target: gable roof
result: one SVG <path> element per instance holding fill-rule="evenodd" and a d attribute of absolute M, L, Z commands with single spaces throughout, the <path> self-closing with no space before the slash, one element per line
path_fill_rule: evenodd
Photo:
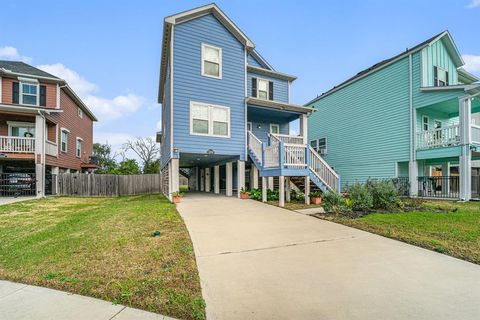
<path fill-rule="evenodd" d="M 164 86 L 166 78 L 166 69 L 170 56 L 170 46 L 172 26 L 178 24 L 186 22 L 205 15 L 212 14 L 238 39 L 247 49 L 247 50 L 252 52 L 255 47 L 254 43 L 237 27 L 231 19 L 227 17 L 219 7 L 214 2 L 200 7 L 189 10 L 169 16 L 164 19 L 162 49 L 160 71 L 159 87 L 158 102 L 161 103 L 163 99 L 164 91 Z M 262 61 L 266 63 L 268 67 L 270 67 L 266 61 L 258 55 Z"/>
<path fill-rule="evenodd" d="M 336 91 L 368 75 L 386 66 L 411 54 L 421 50 L 426 47 L 439 40 L 443 40 L 457 68 L 463 66 L 464 62 L 448 30 L 446 30 L 438 34 L 395 56 L 375 64 L 370 67 L 359 72 L 354 76 L 344 81 L 318 96 L 304 105 L 308 105 L 315 102 Z"/>
<path fill-rule="evenodd" d="M 5 69 L 1 71 L 6 71 L 6 72 L 10 71 L 14 73 L 21 74 L 29 75 L 48 78 L 60 80 L 59 78 L 52 75 L 44 71 L 27 64 L 23 62 L 18 61 L 0 60 L 0 69 Z"/>

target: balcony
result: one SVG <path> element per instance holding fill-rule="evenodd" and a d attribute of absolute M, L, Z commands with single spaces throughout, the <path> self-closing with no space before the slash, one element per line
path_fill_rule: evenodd
<path fill-rule="evenodd" d="M 449 126 L 445 127 L 431 130 L 424 131 L 417 133 L 417 149 L 421 150 L 424 149 L 429 149 L 446 147 L 457 146 L 461 144 L 461 129 L 459 124 Z M 475 125 L 471 124 L 470 129 L 471 143 L 480 144 L 480 126 Z"/>
<path fill-rule="evenodd" d="M 0 152 L 21 153 L 35 153 L 35 138 L 24 137 L 4 136 L 0 136 Z"/>

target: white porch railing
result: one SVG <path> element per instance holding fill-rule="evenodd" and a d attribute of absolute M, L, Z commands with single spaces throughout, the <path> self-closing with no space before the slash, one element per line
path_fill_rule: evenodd
<path fill-rule="evenodd" d="M 475 143 L 480 144 L 480 126 L 471 124 L 471 137 L 472 143 Z"/>
<path fill-rule="evenodd" d="M 271 134 L 271 136 L 273 136 L 284 143 L 289 144 L 305 145 L 304 144 L 304 140 L 302 136 L 297 136 L 281 134 Z"/>
<path fill-rule="evenodd" d="M 284 165 L 287 167 L 301 168 L 305 168 L 306 166 L 306 162 L 305 155 L 306 157 L 305 149 L 305 145 L 289 144 L 283 144 L 284 158 Z"/>
<path fill-rule="evenodd" d="M 263 162 L 262 149 L 262 142 L 250 131 L 248 131 L 248 145 L 249 147 L 260 163 L 261 166 Z"/>
<path fill-rule="evenodd" d="M 441 147 L 445 147 L 459 145 L 461 140 L 460 135 L 460 126 L 458 124 L 450 126 L 426 131 L 419 132 L 417 135 L 417 149 L 427 149 Z"/>
<path fill-rule="evenodd" d="M 16 137 L 10 136 L 0 136 L 0 152 L 4 152 L 25 153 L 35 153 L 35 138 Z"/>
<path fill-rule="evenodd" d="M 338 191 L 339 183 L 339 178 L 337 174 L 326 162 L 311 146 L 308 146 L 309 150 L 310 165 L 309 166 L 310 170 L 327 186 L 334 191 Z"/>
<path fill-rule="evenodd" d="M 45 152 L 47 155 L 56 156 L 54 157 L 58 156 L 58 145 L 52 142 L 48 141 L 46 141 L 45 146 Z"/>
<path fill-rule="evenodd" d="M 265 162 L 264 166 L 267 167 L 278 167 L 279 165 L 279 144 L 275 144 L 265 147 Z"/>

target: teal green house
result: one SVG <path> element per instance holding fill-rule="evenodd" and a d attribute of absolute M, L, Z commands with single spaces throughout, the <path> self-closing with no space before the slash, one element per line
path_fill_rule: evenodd
<path fill-rule="evenodd" d="M 311 147 L 317 151 L 342 178 L 342 188 L 357 181 L 362 182 L 368 179 L 397 178 L 409 183 L 410 196 L 465 199 L 479 198 L 480 148 L 480 86 L 479 79 L 462 68 L 464 61 L 449 32 L 445 31 L 396 56 L 376 64 L 310 101 L 305 105 L 317 109 L 308 119 L 308 139 Z"/>

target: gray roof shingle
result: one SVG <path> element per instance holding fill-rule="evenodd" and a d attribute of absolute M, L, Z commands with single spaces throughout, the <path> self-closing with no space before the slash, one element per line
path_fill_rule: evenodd
<path fill-rule="evenodd" d="M 61 80 L 59 78 L 52 75 L 46 72 L 34 67 L 23 62 L 18 61 L 0 60 L 0 69 L 3 68 L 12 71 L 12 72 L 26 74 L 34 76 L 48 77 L 57 79 Z"/>

